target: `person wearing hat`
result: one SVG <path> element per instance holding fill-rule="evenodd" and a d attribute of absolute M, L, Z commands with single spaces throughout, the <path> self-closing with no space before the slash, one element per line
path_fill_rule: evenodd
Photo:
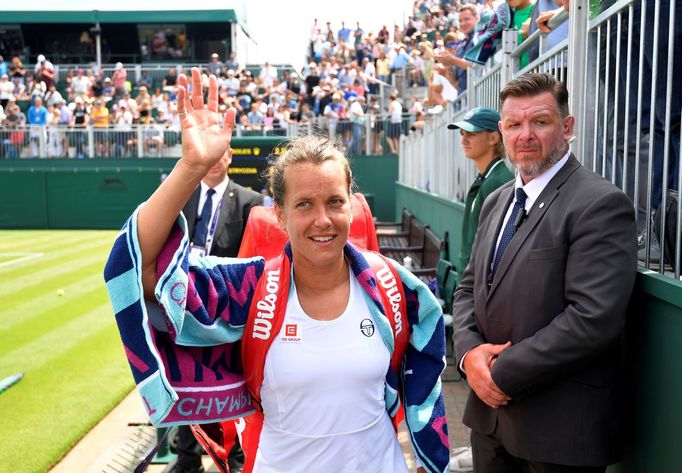
<path fill-rule="evenodd" d="M 223 63 L 219 59 L 219 55 L 216 53 L 212 53 L 210 59 L 210 61 L 207 66 L 208 73 L 219 77 L 223 66 Z"/>
<path fill-rule="evenodd" d="M 117 62 L 115 66 L 115 70 L 112 75 L 111 79 L 115 92 L 115 98 L 118 99 L 122 96 L 127 89 L 126 87 L 127 77 L 127 71 L 121 62 Z"/>
<path fill-rule="evenodd" d="M 37 82 L 41 81 L 45 83 L 47 87 L 51 86 L 55 81 L 56 75 L 56 71 L 54 65 L 49 61 L 42 54 L 37 57 L 37 61 L 36 65 L 34 69 L 34 74 Z"/>
<path fill-rule="evenodd" d="M 227 93 L 230 97 L 235 97 L 239 94 L 240 84 L 240 80 L 236 76 L 235 71 L 230 68 L 227 72 L 227 77 L 222 82 L 222 86 L 226 89 Z"/>
<path fill-rule="evenodd" d="M 421 52 L 416 48 L 410 52 L 411 59 L 410 57 L 409 63 L 410 69 L 409 73 L 410 77 L 410 84 L 413 86 L 423 86 L 425 82 L 425 65 L 424 61 L 421 57 Z"/>
<path fill-rule="evenodd" d="M 457 269 L 462 273 L 469 262 L 472 246 L 478 225 L 480 210 L 486 198 L 499 187 L 513 179 L 514 175 L 504 163 L 505 151 L 498 125 L 501 116 L 495 109 L 480 107 L 472 110 L 461 120 L 449 124 L 447 129 L 460 129 L 460 140 L 465 156 L 474 162 L 479 174 L 469 189 L 466 198 L 464 219 L 462 229 L 460 251 Z"/>

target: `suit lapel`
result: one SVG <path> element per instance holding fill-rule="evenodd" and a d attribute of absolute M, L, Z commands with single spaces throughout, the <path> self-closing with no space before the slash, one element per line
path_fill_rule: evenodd
<path fill-rule="evenodd" d="M 218 218 L 216 231 L 214 237 L 214 242 L 217 241 L 226 230 L 226 224 L 229 220 L 231 215 L 233 214 L 236 200 L 235 193 L 236 192 L 233 181 L 229 179 L 227 187 L 223 196 L 222 203 L 219 213 Z"/>
<path fill-rule="evenodd" d="M 514 192 L 514 180 L 511 185 L 501 192 L 498 202 L 505 204 L 503 205 L 499 204 L 495 206 L 491 214 L 490 221 L 493 227 L 489 227 L 492 231 L 487 232 L 487 237 L 483 243 L 486 252 L 484 256 L 484 284 L 487 292 L 489 288 L 487 280 L 494 250 L 496 246 L 497 238 L 501 230 L 502 221 L 507 210 L 511 202 Z"/>
<path fill-rule="evenodd" d="M 548 210 L 559 193 L 560 188 L 575 170 L 581 166 L 572 154 L 566 163 L 545 187 L 534 203 L 528 215 L 526 222 L 520 226 L 507 247 L 503 255 L 488 294 L 489 298 L 497 287 L 519 252 L 524 243 L 533 232 Z M 508 209 L 509 203 L 508 201 L 504 209 Z M 499 234 L 500 229 L 498 224 L 498 232 L 495 236 Z"/>

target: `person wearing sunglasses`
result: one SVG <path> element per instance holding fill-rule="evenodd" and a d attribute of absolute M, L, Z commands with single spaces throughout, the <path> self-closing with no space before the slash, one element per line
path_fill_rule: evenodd
<path fill-rule="evenodd" d="M 459 95 L 467 88 L 467 70 L 471 63 L 464 59 L 465 54 L 473 47 L 473 43 L 472 39 L 476 24 L 478 21 L 478 11 L 474 5 L 470 4 L 461 5 L 458 11 L 459 17 L 459 32 L 465 36 L 464 40 L 459 40 L 456 34 L 451 32 L 445 35 L 444 42 L 445 46 L 445 50 L 435 56 L 435 61 L 445 66 L 450 69 L 452 74 L 445 74 L 457 88 Z"/>

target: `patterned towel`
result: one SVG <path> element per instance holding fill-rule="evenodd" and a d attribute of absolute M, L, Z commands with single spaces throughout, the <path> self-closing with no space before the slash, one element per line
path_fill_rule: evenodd
<path fill-rule="evenodd" d="M 503 2 L 494 8 L 494 10 L 488 9 L 484 10 L 474 32 L 473 46 L 465 55 L 465 59 L 478 64 L 485 64 L 489 57 L 495 53 L 502 39 L 502 31 L 510 27 L 512 19 L 512 12 L 506 2 Z"/>
<path fill-rule="evenodd" d="M 178 302 L 184 304 L 188 299 L 192 305 L 196 298 L 186 293 L 190 276 L 187 254 L 188 241 L 182 237 L 187 227 L 183 216 L 173 230 L 159 261 L 159 269 L 163 272 L 156 289 L 157 296 L 162 295 L 168 307 L 175 308 L 164 313 L 158 305 L 144 301 L 141 277 L 141 259 L 137 236 L 137 210 L 116 239 L 104 271 L 104 275 L 119 330 L 134 379 L 152 422 L 157 426 L 212 422 L 241 417 L 253 411 L 243 379 L 238 346 L 230 343 L 217 343 L 209 338 L 201 339 L 192 336 L 192 324 L 201 324 L 207 320 L 197 313 L 197 317 L 184 317 L 184 310 L 179 310 Z M 244 301 L 242 306 L 236 303 L 230 304 L 229 310 L 236 320 L 246 321 L 249 297 L 262 270 L 262 259 L 251 259 L 242 264 L 230 265 L 231 280 L 245 281 L 239 291 L 225 285 L 211 285 L 209 304 L 231 290 L 240 295 L 234 299 Z M 222 331 L 213 338 L 237 340 L 241 337 L 241 327 L 237 325 L 214 329 Z M 209 281 L 201 280 L 195 283 L 197 289 L 208 288 Z M 204 325 L 210 330 L 211 325 Z"/>

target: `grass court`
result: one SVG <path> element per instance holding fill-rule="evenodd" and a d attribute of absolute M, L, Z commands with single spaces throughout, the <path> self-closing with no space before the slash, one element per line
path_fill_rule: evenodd
<path fill-rule="evenodd" d="M 24 379 L 0 394 L 0 412 L 3 420 L 0 432 L 0 470 L 15 472 L 45 472 L 56 462 L 133 388 L 133 383 L 117 330 L 102 275 L 105 262 L 117 231 L 52 230 L 20 231 L 2 230 L 0 234 L 0 380 L 17 373 L 24 373 Z"/>

